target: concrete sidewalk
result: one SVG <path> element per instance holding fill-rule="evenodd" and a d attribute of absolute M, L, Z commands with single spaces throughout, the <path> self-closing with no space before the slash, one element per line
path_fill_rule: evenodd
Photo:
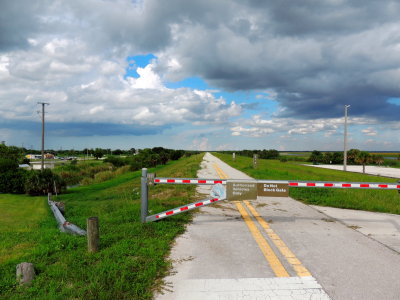
<path fill-rule="evenodd" d="M 365 170 L 366 174 L 373 175 L 381 176 L 385 177 L 398 178 L 400 179 L 400 168 L 381 167 L 373 166 L 366 166 Z M 343 165 L 309 165 L 307 164 L 306 166 L 331 169 L 343 171 Z M 363 173 L 361 165 L 348 165 L 347 167 L 347 171 L 350 172 Z"/>
<path fill-rule="evenodd" d="M 329 217 L 340 221 L 348 227 L 357 231 L 377 241 L 400 254 L 400 215 L 354 210 L 317 206 L 310 206 L 325 214 Z M 399 200 L 400 202 L 400 195 Z"/>

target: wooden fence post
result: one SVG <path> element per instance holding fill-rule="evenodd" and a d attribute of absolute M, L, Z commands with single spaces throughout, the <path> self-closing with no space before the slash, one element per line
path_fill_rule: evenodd
<path fill-rule="evenodd" d="M 91 217 L 87 219 L 87 231 L 88 251 L 91 252 L 97 252 L 99 248 L 99 230 L 98 217 Z"/>

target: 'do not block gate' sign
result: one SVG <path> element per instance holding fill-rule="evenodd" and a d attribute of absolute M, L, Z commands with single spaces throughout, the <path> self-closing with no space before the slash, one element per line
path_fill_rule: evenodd
<path fill-rule="evenodd" d="M 271 182 L 265 183 L 254 181 L 227 181 L 227 200 L 235 201 L 240 200 L 256 200 L 257 196 L 270 197 L 288 197 L 289 193 L 288 183 L 279 183 Z"/>

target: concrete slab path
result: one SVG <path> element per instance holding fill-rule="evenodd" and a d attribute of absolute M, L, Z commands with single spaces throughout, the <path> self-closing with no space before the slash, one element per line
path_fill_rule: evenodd
<path fill-rule="evenodd" d="M 348 227 L 357 231 L 372 239 L 377 241 L 400 254 L 400 215 L 355 210 L 316 206 L 311 206 L 314 208 L 330 217 L 343 223 Z M 400 202 L 400 195 L 399 200 Z"/>

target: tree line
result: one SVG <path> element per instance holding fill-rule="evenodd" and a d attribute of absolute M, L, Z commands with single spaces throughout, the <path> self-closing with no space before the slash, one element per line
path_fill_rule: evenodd
<path fill-rule="evenodd" d="M 250 150 L 230 151 L 222 151 L 220 152 L 226 154 L 230 154 L 234 153 L 237 155 L 249 157 L 253 157 L 254 153 L 255 154 L 261 159 L 279 159 L 280 155 L 279 151 L 274 149 L 268 149 L 270 150 L 263 149 L 265 150 Z"/>
<path fill-rule="evenodd" d="M 347 164 L 352 165 L 363 165 L 363 171 L 365 174 L 365 166 L 368 164 L 374 164 L 380 166 L 385 163 L 384 155 L 378 154 L 372 154 L 366 151 L 362 151 L 358 149 L 350 149 L 347 153 Z M 343 152 L 327 152 L 323 153 L 315 149 L 311 154 L 308 160 L 315 164 L 319 163 L 326 164 L 343 164 L 344 160 Z M 397 159 L 400 160 L 400 154 Z M 396 164 L 394 160 L 393 162 L 394 166 Z"/>
<path fill-rule="evenodd" d="M 21 163 L 29 164 L 30 161 L 25 156 L 29 150 L 13 146 L 0 145 L 0 193 L 26 193 L 32 195 L 44 195 L 50 192 L 55 192 L 60 193 L 66 190 L 66 182 L 62 176 L 56 173 L 49 169 L 39 170 L 26 170 L 19 167 Z M 111 150 L 98 148 L 92 150 L 92 155 L 98 159 L 106 155 L 108 156 L 103 161 L 116 167 L 129 165 L 129 170 L 135 171 L 145 167 L 148 168 L 166 164 L 169 160 L 177 160 L 183 156 L 189 156 L 197 152 L 193 151 L 191 152 L 180 150 L 166 149 L 162 147 L 154 147 L 145 149 L 137 150 L 133 148 L 129 150 L 119 151 L 116 150 L 112 151 L 114 155 L 110 155 Z M 63 153 L 70 155 L 77 155 L 78 153 L 74 150 L 70 150 Z M 89 150 L 85 149 L 80 151 L 81 154 L 88 154 Z M 72 161 L 71 164 L 76 166 L 76 161 Z M 31 155 L 36 153 L 29 152 Z"/>

